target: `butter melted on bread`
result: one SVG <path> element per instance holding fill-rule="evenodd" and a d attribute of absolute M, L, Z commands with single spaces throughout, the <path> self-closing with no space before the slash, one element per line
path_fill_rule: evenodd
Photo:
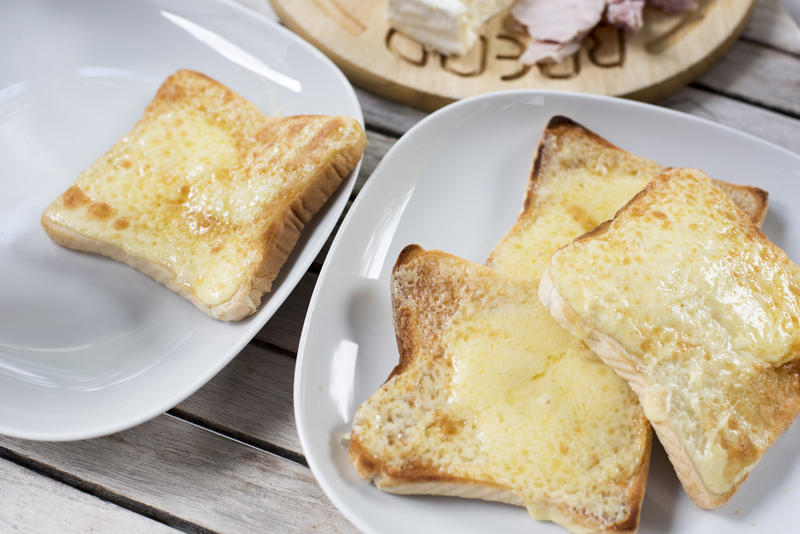
<path fill-rule="evenodd" d="M 596 357 L 567 354 L 573 337 L 555 324 L 535 298 L 535 282 L 505 278 L 487 268 L 441 252 L 410 246 L 401 255 L 392 275 L 392 294 L 401 361 L 390 380 L 358 409 L 350 451 L 360 474 L 381 488 L 401 493 L 439 493 L 504 501 L 526 506 L 533 518 L 553 520 L 576 532 L 627 532 L 635 530 L 646 474 L 642 467 L 649 455 L 650 432 L 629 387 Z"/>
<path fill-rule="evenodd" d="M 555 250 L 610 218 L 659 173 L 663 167 L 655 162 L 620 149 L 594 133 L 564 117 L 553 117 L 543 134 L 534 164 L 523 211 L 513 227 L 493 250 L 488 265 L 497 271 L 516 278 L 539 279 L 550 257 Z M 767 209 L 767 193 L 757 188 L 714 181 L 760 228 Z"/>
<path fill-rule="evenodd" d="M 54 240 L 68 247 L 107 254 L 149 274 L 218 319 L 238 319 L 253 312 L 294 245 L 301 228 L 357 164 L 365 144 L 363 129 L 355 120 L 341 117 L 307 116 L 276 118 L 266 117 L 256 107 L 217 82 L 192 71 L 180 71 L 166 80 L 138 123 L 111 150 L 80 175 L 74 184 L 45 210 L 41 223 Z"/>
<path fill-rule="evenodd" d="M 512 229 L 495 248 L 488 263 L 494 272 L 440 252 L 407 248 L 393 272 L 393 296 L 396 331 L 402 360 L 391 379 L 357 411 L 350 454 L 361 475 L 382 489 L 400 493 L 432 493 L 498 500 L 524 505 L 535 519 L 550 519 L 575 532 L 636 532 L 647 473 L 651 439 L 650 426 L 631 388 L 580 341 L 556 323 L 535 296 L 537 283 L 551 252 L 610 217 L 660 171 L 660 165 L 625 152 L 564 117 L 555 117 L 544 131 L 533 168 L 523 212 Z M 757 189 L 723 184 L 760 225 L 767 199 Z"/>
<path fill-rule="evenodd" d="M 554 254 L 540 288 L 542 298 L 559 321 L 588 342 L 604 360 L 629 379 L 691 497 L 702 506 L 711 507 L 722 503 L 731 495 L 767 449 L 788 426 L 800 409 L 800 367 L 796 359 L 800 352 L 800 269 L 745 216 L 701 171 L 674 168 L 661 174 L 611 221 Z"/>

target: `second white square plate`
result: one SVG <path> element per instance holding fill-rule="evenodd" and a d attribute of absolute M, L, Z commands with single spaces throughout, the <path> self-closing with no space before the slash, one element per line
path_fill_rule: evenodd
<path fill-rule="evenodd" d="M 672 166 L 699 167 L 715 178 L 735 183 L 756 185 L 772 193 L 764 232 L 796 261 L 800 260 L 800 212 L 795 205 L 800 195 L 800 157 L 748 135 L 674 111 L 625 100 L 569 93 L 522 91 L 485 95 L 450 105 L 423 120 L 396 143 L 373 174 L 352 207 L 335 240 L 323 268 L 306 317 L 295 375 L 295 410 L 299 435 L 310 466 L 325 492 L 353 523 L 367 533 L 447 532 L 564 533 L 561 527 L 530 519 L 524 509 L 500 504 L 452 498 L 395 496 L 380 491 L 362 481 L 349 463 L 343 436 L 349 431 L 356 408 L 383 383 L 399 358 L 391 318 L 389 275 L 399 252 L 409 243 L 442 250 L 481 264 L 518 216 L 532 160 L 543 128 L 552 115 L 566 115 L 628 151 Z M 800 464 L 795 457 L 800 444 L 800 426 L 794 425 L 767 454 L 728 504 L 709 513 L 694 506 L 682 490 L 660 446 L 655 446 L 639 533 L 696 533 L 719 532 L 794 532 L 798 526 L 794 508 L 800 497 Z"/>

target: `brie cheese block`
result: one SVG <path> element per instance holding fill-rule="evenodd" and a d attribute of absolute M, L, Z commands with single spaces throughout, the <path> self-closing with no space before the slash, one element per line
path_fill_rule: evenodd
<path fill-rule="evenodd" d="M 471 49 L 478 37 L 480 29 L 484 22 L 512 4 L 514 0 L 389 0 L 387 14 L 390 26 L 426 47 L 448 55 L 463 55 Z"/>

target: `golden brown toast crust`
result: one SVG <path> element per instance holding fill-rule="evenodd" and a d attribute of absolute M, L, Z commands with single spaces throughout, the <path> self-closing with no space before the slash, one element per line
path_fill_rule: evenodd
<path fill-rule="evenodd" d="M 50 205 L 42 215 L 42 225 L 53 240 L 65 247 L 105 255 L 138 269 L 190 301 L 210 316 L 223 320 L 239 320 L 255 312 L 264 293 L 270 291 L 272 283 L 295 244 L 302 228 L 321 207 L 358 162 L 366 144 L 363 128 L 353 119 L 341 117 L 304 116 L 277 118 L 265 116 L 253 105 L 223 85 L 200 73 L 182 69 L 166 79 L 131 132 L 79 177 L 76 183 Z M 132 218 L 147 216 L 138 212 L 126 213 L 112 200 L 81 190 L 83 177 L 96 181 L 105 172 L 109 181 L 136 185 L 133 180 L 146 180 L 124 174 L 134 165 L 143 165 L 139 177 L 148 173 L 148 161 L 131 161 L 125 158 L 129 138 L 139 140 L 159 119 L 174 127 L 182 125 L 183 117 L 171 119 L 173 112 L 200 116 L 227 131 L 237 152 L 236 167 L 226 169 L 217 181 L 230 180 L 230 195 L 243 181 L 276 179 L 280 190 L 264 209 L 245 222 L 227 222 L 214 215 L 200 214 L 181 208 L 191 190 L 193 180 L 188 176 L 178 192 L 174 176 L 150 174 L 147 180 L 162 180 L 165 186 L 156 194 L 179 197 L 158 204 L 152 216 L 170 221 L 186 219 L 184 227 L 195 225 L 201 228 L 187 241 L 207 244 L 213 255 L 212 240 L 240 241 L 239 249 L 246 249 L 238 266 L 243 281 L 225 301 L 208 301 L 198 294 L 192 282 L 180 279 L 177 270 L 147 257 L 130 246 L 126 237 L 137 231 Z M 88 223 L 103 222 L 122 234 L 123 238 L 105 239 L 63 223 L 58 213 L 74 214 L 82 210 Z M 314 129 L 314 135 L 300 144 L 291 144 L 305 128 Z M 284 159 L 269 155 L 276 146 L 291 150 Z M 177 149 L 193 139 L 175 139 L 172 146 Z M 228 201 L 215 196 L 209 202 Z M 310 161 L 313 172 L 303 170 Z M 214 277 L 217 273 L 209 272 L 200 276 Z M 167 140 L 173 132 L 166 131 Z"/>
<path fill-rule="evenodd" d="M 417 463 L 407 463 L 400 471 L 374 457 L 361 442 L 356 432 L 351 437 L 349 448 L 350 461 L 364 480 L 374 483 L 379 489 L 395 493 L 426 494 L 472 497 L 518 505 L 522 504 L 518 497 L 506 488 L 496 484 L 451 476 L 442 472 L 434 466 Z M 418 346 L 422 340 L 434 342 L 429 335 L 421 335 L 419 330 L 427 327 L 418 324 L 416 315 L 402 305 L 395 291 L 392 291 L 392 309 L 399 355 L 399 361 L 385 381 L 386 382 L 408 370 L 415 362 L 420 353 Z M 417 245 L 408 245 L 401 251 L 393 268 L 393 274 L 418 260 L 424 260 L 425 255 L 437 254 L 460 261 L 462 260 L 437 251 L 426 251 Z M 458 297 L 451 294 L 449 313 L 453 313 L 458 305 Z M 436 283 L 428 279 L 429 284 L 422 283 L 430 288 Z M 448 288 L 456 293 L 460 290 L 455 287 Z"/>
<path fill-rule="evenodd" d="M 387 381 L 408 371 L 416 365 L 426 363 L 419 358 L 444 358 L 441 337 L 447 323 L 462 301 L 484 278 L 497 276 L 490 269 L 439 251 L 427 251 L 416 245 L 408 245 L 400 254 L 393 270 L 393 279 L 400 270 L 413 270 L 419 273 L 414 288 L 407 288 L 408 294 L 398 294 L 393 283 L 392 306 L 400 359 Z M 401 469 L 395 468 L 373 455 L 363 444 L 358 433 L 354 431 L 349 446 L 350 460 L 362 478 L 385 491 L 404 494 L 429 494 L 476 498 L 518 505 L 525 505 L 511 488 L 486 480 L 478 480 L 450 475 L 433 463 L 405 462 Z M 641 503 L 646 484 L 652 434 L 646 431 L 644 453 L 634 479 L 623 481 L 622 486 L 627 488 L 626 499 L 631 505 L 630 513 L 624 520 L 614 524 L 601 524 L 598 519 L 585 511 L 570 508 L 561 502 L 543 501 L 536 504 L 551 511 L 551 518 L 577 532 L 635 532 L 641 510 Z M 422 324 L 415 310 L 422 304 L 408 305 L 408 298 L 418 298 L 422 303 L 429 299 L 447 310 L 436 318 L 436 324 Z M 441 265 L 445 271 L 463 269 L 462 275 L 453 280 L 443 281 L 443 277 L 437 271 Z M 434 346 L 435 350 L 421 351 L 422 345 Z"/>
<path fill-rule="evenodd" d="M 539 298 L 559 323 L 580 338 L 622 377 L 626 379 L 640 399 L 655 386 L 655 382 L 639 370 L 637 362 L 615 338 L 590 328 L 571 305 L 558 293 L 549 264 L 540 282 Z M 769 370 L 770 376 L 764 379 L 765 383 L 751 389 L 760 407 L 760 421 L 770 421 L 767 449 L 788 428 L 800 412 L 800 360 L 793 360 Z M 720 494 L 709 491 L 675 431 L 668 421 L 658 421 L 650 420 L 686 492 L 697 506 L 708 509 L 716 508 L 728 501 L 746 478 L 747 474 L 727 492 Z M 759 228 L 766 211 L 766 193 L 757 188 L 741 188 L 753 198 L 762 199 L 754 205 L 735 202 L 731 203 L 732 217 L 744 225 L 750 225 L 749 233 L 760 241 L 770 242 Z M 667 168 L 616 213 L 614 219 L 606 221 L 591 231 L 575 239 L 573 243 L 584 242 L 601 237 L 610 230 L 615 220 L 629 212 L 640 210 L 639 202 L 672 176 L 688 170 Z M 750 461 L 755 453 L 748 443 L 739 442 L 727 451 L 732 463 Z M 712 181 L 736 201 L 736 196 L 729 193 L 728 184 Z"/>
<path fill-rule="evenodd" d="M 359 473 L 365 480 L 374 482 L 378 488 L 397 493 L 426 493 L 479 498 L 519 504 L 519 500 L 515 495 L 496 486 L 448 476 L 430 466 L 411 466 L 401 471 L 393 470 L 378 458 L 373 457 L 354 432 L 349 448 L 351 460 Z M 509 234 L 519 230 L 520 223 L 531 216 L 536 192 L 540 182 L 540 172 L 548 156 L 545 152 L 548 141 L 569 136 L 579 136 L 607 149 L 619 152 L 622 157 L 646 161 L 630 155 L 589 130 L 564 117 L 553 117 L 543 134 L 533 163 L 522 212 L 517 223 Z M 413 365 L 416 346 L 414 340 L 413 331 L 420 327 L 415 324 L 416 317 L 400 309 L 395 301 L 393 309 L 400 360 L 386 381 L 404 372 Z M 638 472 L 629 497 L 633 507 L 631 513 L 626 520 L 609 527 L 607 531 L 622 532 L 634 532 L 637 528 L 647 477 L 652 434 L 648 431 L 642 467 Z M 753 218 L 760 224 L 766 209 L 766 194 L 756 188 L 743 188 L 739 186 L 728 186 L 746 201 L 745 207 L 753 208 Z M 414 261 L 419 255 L 444 254 L 437 252 L 427 252 L 414 244 L 405 248 L 398 258 L 395 269 Z M 656 173 L 657 164 L 648 162 Z"/>
<path fill-rule="evenodd" d="M 548 122 L 539 141 L 526 188 L 525 197 L 519 219 L 529 216 L 533 206 L 540 180 L 541 170 L 548 156 L 545 152 L 549 140 L 564 138 L 571 136 L 582 137 L 600 146 L 634 157 L 624 150 L 613 144 L 593 131 L 565 116 L 554 116 Z M 760 227 L 763 223 L 768 207 L 768 192 L 754 186 L 745 186 L 726 182 L 719 180 L 713 180 L 715 184 L 729 194 L 736 204 L 745 211 L 754 223 Z"/>

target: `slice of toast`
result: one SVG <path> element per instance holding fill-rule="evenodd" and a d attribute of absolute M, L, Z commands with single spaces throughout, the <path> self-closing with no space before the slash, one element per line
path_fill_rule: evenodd
<path fill-rule="evenodd" d="M 210 316 L 223 320 L 239 320 L 254 312 L 294 246 L 302 228 L 356 166 L 367 143 L 362 126 L 353 118 L 320 116 L 266 117 L 259 109 L 223 85 L 199 73 L 182 69 L 166 79 L 134 128 L 77 178 L 76 182 L 46 208 L 41 221 L 46 232 L 56 243 L 73 249 L 105 255 L 134 267 L 187 299 Z"/>
<path fill-rule="evenodd" d="M 499 272 L 520 278 L 539 279 L 551 255 L 558 248 L 610 218 L 662 170 L 662 165 L 620 149 L 595 133 L 565 117 L 557 116 L 550 120 L 542 135 L 531 171 L 521 214 L 515 224 L 493 250 L 487 264 Z M 715 181 L 760 228 L 766 214 L 768 203 L 768 193 L 758 188 Z"/>
<path fill-rule="evenodd" d="M 635 532 L 646 480 L 651 432 L 629 387 L 590 352 L 569 354 L 574 338 L 556 325 L 535 298 L 536 281 L 507 278 L 488 268 L 438 251 L 425 251 L 414 245 L 405 248 L 394 267 L 391 284 L 393 309 L 400 359 L 387 382 L 358 409 L 351 437 L 350 456 L 360 475 L 380 488 L 397 493 L 427 493 L 487 499 L 525 506 L 534 518 L 556 522 L 575 532 Z"/>
<path fill-rule="evenodd" d="M 800 302 L 800 269 L 753 224 L 751 220 L 699 170 L 670 168 L 659 175 L 612 219 L 554 253 L 541 280 L 539 296 L 557 321 L 587 343 L 609 365 L 631 384 L 687 492 L 697 505 L 710 509 L 728 500 L 768 448 L 792 422 L 800 409 Z"/>
<path fill-rule="evenodd" d="M 637 529 L 647 472 L 651 436 L 649 425 L 633 393 L 623 380 L 610 372 L 581 341 L 566 333 L 533 298 L 524 303 L 540 342 L 527 347 L 525 361 L 508 363 L 508 358 L 488 358 L 480 364 L 483 371 L 493 376 L 506 376 L 555 358 L 559 362 L 548 370 L 547 378 L 560 377 L 566 389 L 602 375 L 602 386 L 615 392 L 616 405 L 605 404 L 603 418 L 581 422 L 601 437 L 594 448 L 599 456 L 625 464 L 627 476 L 616 479 L 608 491 L 619 507 L 612 514 L 590 503 L 591 482 L 577 479 L 570 482 L 582 485 L 583 496 L 571 502 L 546 487 L 521 489 L 525 483 L 499 485 L 485 473 L 465 476 L 468 463 L 443 466 L 433 455 L 421 458 L 418 450 L 393 440 L 404 434 L 403 425 L 429 424 L 433 415 L 425 411 L 432 405 L 448 413 L 447 392 L 452 392 L 452 373 L 445 362 L 452 354 L 430 358 L 431 350 L 440 351 L 442 332 L 462 301 L 492 291 L 486 284 L 515 284 L 467 262 L 441 253 L 408 249 L 394 269 L 408 269 L 414 256 L 414 270 L 425 268 L 433 274 L 419 276 L 421 288 L 410 287 L 395 299 L 395 321 L 401 361 L 383 387 L 357 412 L 350 448 L 351 459 L 362 476 L 382 489 L 398 493 L 424 493 L 473 497 L 526 505 L 534 517 L 553 520 L 576 532 L 633 532 Z M 556 116 L 544 131 L 534 163 L 523 211 L 515 225 L 494 250 L 488 264 L 495 271 L 518 279 L 517 294 L 523 297 L 536 284 L 547 259 L 555 249 L 595 226 L 595 220 L 607 219 L 662 169 L 657 163 L 629 154 L 568 119 Z M 725 185 L 759 225 L 766 210 L 766 194 L 756 189 Z M 448 425 L 448 432 L 431 435 L 428 447 L 456 448 L 461 440 L 476 441 L 476 431 Z M 408 392 L 401 393 L 426 374 L 427 404 L 419 405 Z M 398 393 L 413 403 L 397 418 L 385 400 Z M 448 303 L 443 314 L 426 315 L 414 298 Z M 619 428 L 624 428 L 626 448 L 616 450 L 608 439 Z M 388 431 L 369 422 L 369 418 L 398 419 Z M 521 383 L 508 388 L 517 399 L 529 393 Z M 496 337 L 474 336 L 485 344 Z M 531 470 L 541 464 L 531 455 Z M 581 402 L 577 392 L 569 402 Z M 541 413 L 553 415 L 546 404 Z M 481 407 L 473 411 L 496 414 Z M 563 222 L 564 213 L 575 220 Z M 496 353 L 508 353 L 501 345 Z M 424 470 L 413 462 L 423 462 Z M 424 280 L 437 281 L 429 286 Z"/>

